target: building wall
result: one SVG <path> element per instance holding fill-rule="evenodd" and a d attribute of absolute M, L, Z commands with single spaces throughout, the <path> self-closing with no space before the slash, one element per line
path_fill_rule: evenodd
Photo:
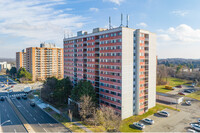
<path fill-rule="evenodd" d="M 121 115 L 122 119 L 129 117 L 133 115 L 133 31 L 132 29 L 124 28 L 122 30 L 122 111 Z"/>
<path fill-rule="evenodd" d="M 153 46 L 149 51 L 148 44 L 154 43 L 155 39 L 147 40 L 147 38 L 154 37 L 149 35 L 151 33 L 147 31 L 138 29 L 138 30 L 133 29 L 124 27 L 118 27 L 118 28 L 96 32 L 90 34 L 69 38 L 64 38 L 64 63 L 65 61 L 64 70 L 64 76 L 67 77 L 68 75 L 75 85 L 80 79 L 82 79 L 90 81 L 96 90 L 100 105 L 107 105 L 113 107 L 114 110 L 121 114 L 122 119 L 126 118 L 135 114 L 142 114 L 148 110 L 148 108 L 153 107 L 155 102 L 154 91 L 155 93 L 156 88 L 152 87 L 156 85 L 155 78 L 156 73 L 155 68 L 151 71 L 148 70 L 154 68 L 154 57 L 149 58 L 149 56 L 153 56 L 157 53 L 148 54 L 151 52 L 156 52 Z M 154 75 L 149 79 L 149 74 Z"/>
<path fill-rule="evenodd" d="M 156 99 L 155 101 L 156 97 L 156 67 L 157 69 L 156 65 L 157 67 L 156 60 L 156 35 L 152 33 L 149 36 L 149 45 L 150 43 L 149 48 L 149 78 L 148 76 L 149 80 L 149 87 L 148 96 L 149 94 L 148 103 L 148 108 L 151 108 L 155 106 L 156 104 Z"/>
<path fill-rule="evenodd" d="M 30 47 L 32 48 L 27 48 L 27 61 L 27 71 L 31 73 L 33 81 L 40 80 L 44 80 L 49 77 L 56 77 L 60 79 L 62 79 L 64 74 L 63 71 L 63 49 L 61 48 L 53 48 L 41 47 L 43 48 L 37 47 Z"/>

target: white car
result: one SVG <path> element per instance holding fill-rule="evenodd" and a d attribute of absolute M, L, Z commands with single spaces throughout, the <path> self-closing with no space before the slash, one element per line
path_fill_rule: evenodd
<path fill-rule="evenodd" d="M 196 124 L 190 124 L 192 128 L 196 130 L 196 131 L 200 131 L 200 125 Z"/>
<path fill-rule="evenodd" d="M 186 101 L 185 104 L 189 106 L 191 106 L 191 101 Z"/>
<path fill-rule="evenodd" d="M 142 130 L 146 127 L 145 126 L 144 124 L 140 124 L 140 123 L 135 122 L 134 121 L 133 126 L 141 130 Z"/>
<path fill-rule="evenodd" d="M 193 133 L 198 133 L 196 131 L 192 129 L 188 129 L 187 131 Z"/>
<path fill-rule="evenodd" d="M 160 115 L 164 116 L 169 117 L 170 114 L 166 111 L 158 111 L 157 113 Z"/>
<path fill-rule="evenodd" d="M 152 119 L 146 118 L 142 120 L 147 123 L 152 125 L 154 122 Z"/>

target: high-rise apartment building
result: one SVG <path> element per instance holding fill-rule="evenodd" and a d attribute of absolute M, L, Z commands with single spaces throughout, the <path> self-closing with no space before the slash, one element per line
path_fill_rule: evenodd
<path fill-rule="evenodd" d="M 64 38 L 64 76 L 67 77 L 68 75 L 75 85 L 79 80 L 86 80 L 91 81 L 96 91 L 100 106 L 101 105 L 105 105 L 110 106 L 116 110 L 121 115 L 122 119 L 126 118 L 133 115 L 142 114 L 150 108 L 154 107 L 156 102 L 156 35 L 148 31 L 139 29 L 133 29 L 125 27 L 117 27 L 119 28 L 107 29 L 103 29 L 97 28 L 93 30 L 93 33 L 87 34 L 87 32 L 82 31 L 78 32 L 76 37 Z"/>
<path fill-rule="evenodd" d="M 16 52 L 16 68 L 18 71 L 21 67 L 26 68 L 26 54 L 25 50 L 22 50 L 22 52 Z"/>
<path fill-rule="evenodd" d="M 26 48 L 26 70 L 32 74 L 32 79 L 33 81 L 40 80 L 45 80 L 46 78 L 54 76 L 54 77 L 59 78 L 63 78 L 63 48 L 58 48 L 53 44 L 46 44 L 42 43 L 41 45 L 40 43 L 40 47 L 32 47 Z"/>

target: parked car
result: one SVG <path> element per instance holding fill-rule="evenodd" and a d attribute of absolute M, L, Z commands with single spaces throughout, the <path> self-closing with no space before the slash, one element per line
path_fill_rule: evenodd
<path fill-rule="evenodd" d="M 145 121 L 143 122 L 153 125 L 154 123 L 154 121 L 152 119 L 146 118 L 142 120 Z"/>
<path fill-rule="evenodd" d="M 185 101 L 185 104 L 189 106 L 191 106 L 191 101 Z"/>
<path fill-rule="evenodd" d="M 140 123 L 135 122 L 134 121 L 133 126 L 141 130 L 142 130 L 146 127 L 145 126 L 144 124 L 140 124 Z"/>
<path fill-rule="evenodd" d="M 2 101 L 4 101 L 4 97 L 2 95 L 0 99 Z"/>
<path fill-rule="evenodd" d="M 11 86 L 12 89 L 14 86 Z"/>
<path fill-rule="evenodd" d="M 160 115 L 167 117 L 169 117 L 169 113 L 166 111 L 158 111 L 157 113 Z"/>
<path fill-rule="evenodd" d="M 16 96 L 16 97 L 18 100 L 22 98 L 20 96 Z"/>
<path fill-rule="evenodd" d="M 188 93 L 192 93 L 192 91 L 190 90 L 184 90 L 184 92 Z"/>
<path fill-rule="evenodd" d="M 31 101 L 30 106 L 34 107 L 36 105 L 34 104 L 36 103 L 32 102 Z"/>
<path fill-rule="evenodd" d="M 184 92 L 180 92 L 177 94 L 181 95 L 185 95 L 185 93 Z"/>
<path fill-rule="evenodd" d="M 188 129 L 187 131 L 193 133 L 198 133 L 196 131 L 192 129 Z"/>
<path fill-rule="evenodd" d="M 196 124 L 190 124 L 192 128 L 198 131 L 200 131 L 200 125 Z"/>
<path fill-rule="evenodd" d="M 200 125 L 200 119 L 199 117 L 198 122 Z"/>
<path fill-rule="evenodd" d="M 27 99 L 27 95 L 23 95 L 22 97 L 23 99 Z"/>
<path fill-rule="evenodd" d="M 182 88 L 182 85 L 177 85 L 179 86 L 175 86 L 178 88 Z"/>

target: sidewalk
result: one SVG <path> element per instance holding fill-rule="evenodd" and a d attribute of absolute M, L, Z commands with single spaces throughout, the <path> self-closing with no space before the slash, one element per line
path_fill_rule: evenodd
<path fill-rule="evenodd" d="M 39 99 L 31 99 L 31 101 L 33 101 L 42 109 L 49 107 L 50 108 L 56 112 L 57 113 L 61 115 L 67 119 L 70 120 L 68 116 L 68 115 L 65 114 L 59 111 L 59 110 L 52 106 L 46 103 Z M 80 128 L 86 131 L 87 132 L 93 132 L 90 130 L 80 123 L 76 122 L 77 121 L 72 120 L 73 123 Z"/>

